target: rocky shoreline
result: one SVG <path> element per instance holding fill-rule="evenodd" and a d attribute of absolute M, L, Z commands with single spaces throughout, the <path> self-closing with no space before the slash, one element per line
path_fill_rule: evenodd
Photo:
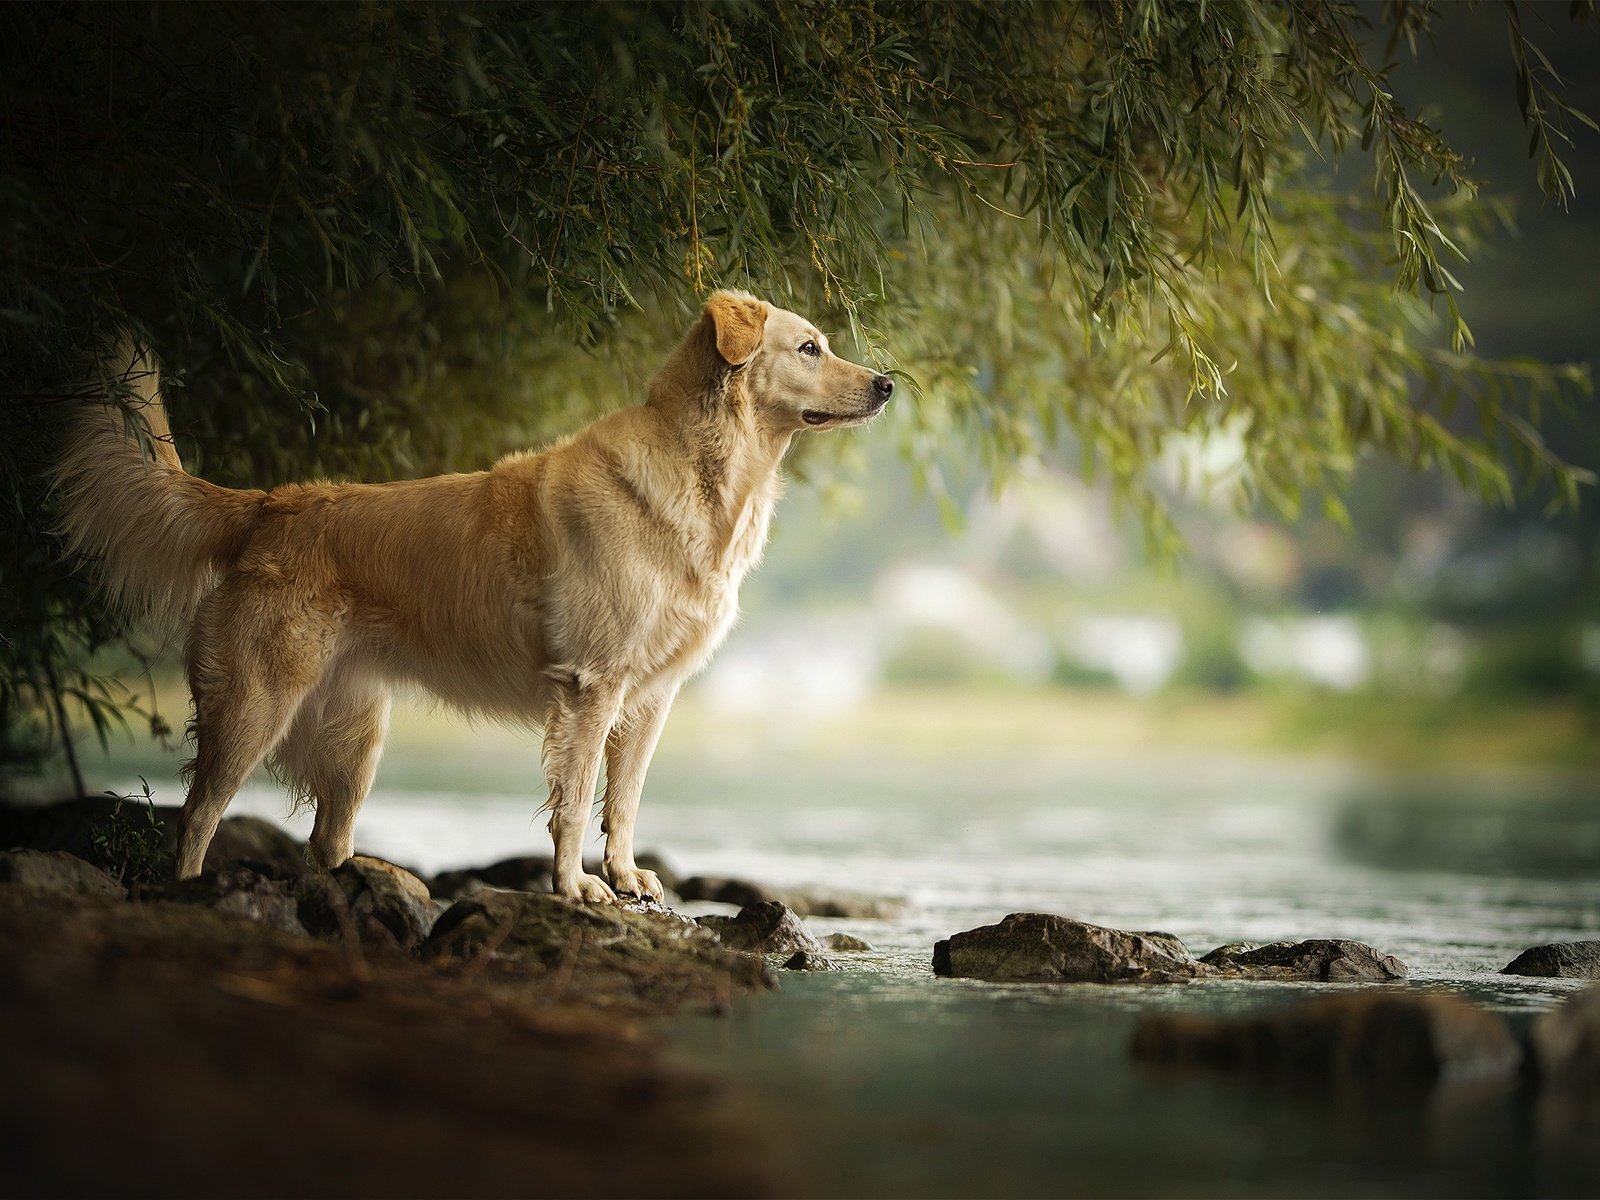
<path fill-rule="evenodd" d="M 548 894 L 549 860 L 528 856 L 426 879 L 390 862 L 359 856 L 328 875 L 307 870 L 301 845 L 271 823 L 243 817 L 224 821 L 199 879 L 170 883 L 162 861 L 173 811 L 96 799 L 34 809 L 0 807 L 0 1021 L 11 1088 L 0 1090 L 0 1147 L 10 1168 L 0 1194 L 773 1195 L 792 1192 L 799 1149 L 732 1085 L 675 1064 L 643 1019 L 679 1010 L 718 1012 L 776 985 L 780 970 L 838 970 L 871 945 L 849 934 L 814 935 L 801 913 L 877 918 L 901 911 L 904 900 L 841 890 L 767 888 L 749 881 L 678 876 L 660 859 L 651 862 L 676 899 L 716 899 L 739 912 L 691 919 L 662 904 L 583 905 Z M 1220 947 L 1198 956 L 1171 934 L 1110 929 L 1051 914 L 1021 913 L 938 941 L 931 960 L 934 974 L 1026 983 L 1181 984 L 1218 980 L 1353 984 L 1312 1002 L 1235 1020 L 1156 1012 L 1140 1020 L 1128 1052 L 1144 1068 L 1310 1074 L 1431 1086 L 1438 1079 L 1525 1075 L 1561 1095 L 1587 1094 L 1600 1073 L 1600 987 L 1589 988 L 1515 1036 L 1501 1016 L 1456 996 L 1388 985 L 1408 978 L 1406 965 L 1366 944 L 1334 939 Z M 1506 972 L 1594 979 L 1600 943 L 1531 947 Z"/>

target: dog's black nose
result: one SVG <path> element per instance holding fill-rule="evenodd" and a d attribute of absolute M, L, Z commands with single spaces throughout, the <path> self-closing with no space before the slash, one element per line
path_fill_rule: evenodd
<path fill-rule="evenodd" d="M 886 375 L 878 375 L 873 382 L 874 389 L 885 401 L 892 395 L 894 388 L 894 381 Z"/>

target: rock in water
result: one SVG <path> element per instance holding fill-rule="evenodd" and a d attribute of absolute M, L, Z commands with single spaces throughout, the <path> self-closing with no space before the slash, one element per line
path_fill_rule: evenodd
<path fill-rule="evenodd" d="M 307 878 L 299 889 L 298 917 L 308 932 L 325 940 L 341 941 L 352 931 L 364 948 L 405 952 L 414 950 L 426 939 L 444 906 L 433 900 L 422 880 L 389 862 L 365 856 L 354 856 L 330 874 Z"/>
<path fill-rule="evenodd" d="M 1131 1048 L 1134 1058 L 1147 1063 L 1311 1075 L 1363 1082 L 1425 1082 L 1510 1075 L 1520 1066 L 1521 1051 L 1504 1020 L 1492 1012 L 1448 994 L 1385 991 L 1331 996 L 1257 1018 L 1225 1019 L 1176 1014 L 1146 1015 L 1135 1028 Z"/>
<path fill-rule="evenodd" d="M 122 898 L 126 895 L 125 889 L 107 873 L 67 852 L 20 849 L 0 853 L 0 883 L 8 883 L 31 891 L 59 895 L 86 895 Z"/>
<path fill-rule="evenodd" d="M 1047 914 L 1011 914 L 999 923 L 960 933 L 935 945 L 932 965 L 936 974 L 1002 981 L 1164 982 L 1190 979 L 1207 972 L 1176 937 L 1161 932 L 1134 933 L 1092 925 L 1078 920 Z"/>
<path fill-rule="evenodd" d="M 784 969 L 798 971 L 836 971 L 844 969 L 836 962 L 824 956 L 808 951 L 798 951 L 782 964 Z"/>
<path fill-rule="evenodd" d="M 700 924 L 711 931 L 729 948 L 756 954 L 789 956 L 802 951 L 820 955 L 824 948 L 807 929 L 796 914 L 781 902 L 768 900 L 747 905 L 734 917 L 706 917 L 700 919 Z"/>
<path fill-rule="evenodd" d="M 1524 951 L 1502 970 L 1502 974 L 1551 978 L 1600 979 L 1600 940 L 1583 940 L 1536 946 Z"/>
<path fill-rule="evenodd" d="M 1586 989 L 1540 1017 L 1532 1027 L 1531 1041 L 1542 1075 L 1547 1079 L 1563 1085 L 1576 1085 L 1600 1093 L 1600 984 Z"/>
<path fill-rule="evenodd" d="M 863 939 L 847 933 L 835 932 L 822 939 L 823 945 L 830 950 L 842 952 L 874 952 L 874 947 Z"/>
<path fill-rule="evenodd" d="M 1379 982 L 1408 977 L 1408 966 L 1392 956 L 1381 954 L 1367 944 L 1343 939 L 1315 939 L 1294 943 L 1280 942 L 1252 948 L 1233 943 L 1217 948 L 1201 958 L 1200 962 L 1223 973 L 1241 978 L 1299 980 L 1330 982 Z"/>

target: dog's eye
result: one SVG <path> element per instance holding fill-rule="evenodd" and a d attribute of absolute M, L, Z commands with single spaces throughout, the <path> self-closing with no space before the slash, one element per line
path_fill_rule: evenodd
<path fill-rule="evenodd" d="M 815 341 L 808 340 L 799 347 L 799 352 L 806 355 L 814 357 L 819 357 L 821 353 L 819 346 Z"/>

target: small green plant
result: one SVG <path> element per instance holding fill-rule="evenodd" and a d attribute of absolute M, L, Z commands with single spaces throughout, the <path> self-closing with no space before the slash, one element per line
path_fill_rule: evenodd
<path fill-rule="evenodd" d="M 90 841 L 95 863 L 126 885 L 159 881 L 169 875 L 171 854 L 166 845 L 164 829 L 156 813 L 148 782 L 141 778 L 142 800 L 107 791 L 114 801 L 113 810 L 90 828 Z"/>

